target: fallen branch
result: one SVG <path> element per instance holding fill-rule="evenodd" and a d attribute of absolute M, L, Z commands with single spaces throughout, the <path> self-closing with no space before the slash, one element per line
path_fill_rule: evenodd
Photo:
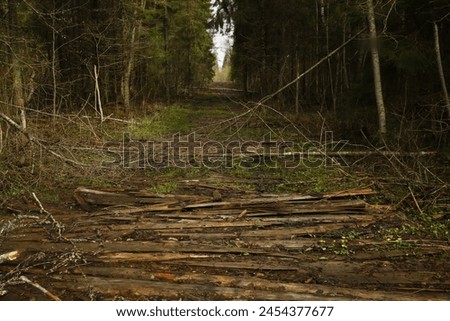
<path fill-rule="evenodd" d="M 42 143 L 35 137 L 26 130 L 24 129 L 17 123 L 9 117 L 3 113 L 0 113 L 0 117 L 28 138 L 29 141 L 37 145 L 42 148 L 49 153 L 54 156 L 68 164 L 75 167 L 85 167 L 85 164 L 80 163 L 71 159 L 69 159 L 55 152 Z"/>
<path fill-rule="evenodd" d="M 283 203 L 302 202 L 320 200 L 325 200 L 337 198 L 343 198 L 353 196 L 361 196 L 377 194 L 371 189 L 361 189 L 359 190 L 352 190 L 340 192 L 319 194 L 311 195 L 296 195 L 298 194 L 283 196 L 269 197 L 255 198 L 247 200 L 225 201 L 220 202 L 202 203 L 188 205 L 183 208 L 188 209 L 193 209 L 213 207 L 226 206 L 230 206 L 241 207 L 246 206 L 266 204 Z"/>
<path fill-rule="evenodd" d="M 308 69 L 293 80 L 287 84 L 271 94 L 263 98 L 258 102 L 256 107 L 260 106 L 285 90 L 300 80 L 313 71 L 323 63 L 327 61 L 332 57 L 339 52 L 366 30 L 366 27 L 357 33 L 327 55 L 321 59 L 316 63 Z"/>
<path fill-rule="evenodd" d="M 44 222 L 48 220 L 46 219 L 50 219 L 52 226 L 56 228 L 58 232 L 58 238 L 59 240 L 64 239 L 62 235 L 63 232 L 65 228 L 65 226 L 59 222 L 54 218 L 52 214 L 45 209 L 40 201 L 34 192 L 33 191 L 32 195 L 34 199 L 37 203 L 40 208 L 41 213 L 46 214 L 47 216 L 44 221 Z"/>
<path fill-rule="evenodd" d="M 20 279 L 22 281 L 26 283 L 31 285 L 55 301 L 61 301 L 61 299 L 43 287 L 37 283 L 32 281 L 25 276 L 21 276 Z"/>

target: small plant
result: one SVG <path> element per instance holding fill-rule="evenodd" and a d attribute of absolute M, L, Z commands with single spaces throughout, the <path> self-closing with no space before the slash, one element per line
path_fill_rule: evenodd
<path fill-rule="evenodd" d="M 323 251 L 330 251 L 336 255 L 348 256 L 355 253 L 354 251 L 349 249 L 348 242 L 350 240 L 347 236 L 343 235 L 342 235 L 339 241 L 335 240 L 330 244 L 327 244 L 327 241 L 323 239 L 319 239 L 319 248 Z"/>
<path fill-rule="evenodd" d="M 335 244 L 338 242 L 334 241 L 333 240 L 334 247 L 334 251 L 333 249 L 334 254 L 339 255 L 345 255 L 347 256 L 351 254 L 354 254 L 354 251 L 350 250 L 348 247 L 348 240 L 346 236 L 342 236 L 339 242 L 339 244 Z"/>
<path fill-rule="evenodd" d="M 175 192 L 178 187 L 178 184 L 175 182 L 167 182 L 165 183 L 159 184 L 152 187 L 150 189 L 151 192 L 157 194 L 170 194 Z"/>

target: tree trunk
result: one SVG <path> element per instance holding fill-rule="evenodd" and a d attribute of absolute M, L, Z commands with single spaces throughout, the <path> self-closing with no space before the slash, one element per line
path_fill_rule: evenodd
<path fill-rule="evenodd" d="M 379 130 L 381 135 L 383 136 L 387 133 L 386 116 L 386 112 L 384 102 L 382 85 L 379 54 L 377 39 L 377 33 L 373 0 L 367 0 L 368 18 L 370 34 L 371 51 L 373 67 L 374 81 L 376 100 L 378 109 L 379 125 Z"/>
<path fill-rule="evenodd" d="M 102 124 L 104 121 L 104 117 L 102 104 L 101 93 L 99 83 L 99 71 L 96 65 L 94 65 L 94 71 L 95 91 L 95 101 L 96 111 L 98 111 L 100 115 L 101 121 Z"/>
<path fill-rule="evenodd" d="M 166 100 L 167 104 L 170 104 L 171 99 L 170 84 L 170 71 L 169 66 L 170 68 L 169 61 L 170 63 L 169 52 L 169 18 L 167 5 L 167 1 L 165 1 L 164 6 L 164 42 L 165 60 L 164 64 L 165 76 L 165 88 Z"/>
<path fill-rule="evenodd" d="M 300 113 L 300 81 L 299 79 L 296 83 L 295 96 L 295 107 L 296 115 L 299 115 Z M 300 74 L 300 66 L 298 54 L 298 51 L 296 51 L 295 60 L 295 66 L 296 78 L 299 78 Z"/>
<path fill-rule="evenodd" d="M 434 40 L 435 44 L 436 60 L 438 68 L 439 75 L 442 88 L 443 96 L 446 106 L 448 115 L 450 118 L 450 103 L 445 76 L 442 60 L 440 46 L 440 41 L 439 30 L 438 26 L 436 22 L 433 23 L 434 31 Z"/>
<path fill-rule="evenodd" d="M 8 1 L 9 19 L 9 34 L 11 43 L 10 46 L 10 51 L 13 75 L 13 85 L 12 89 L 14 107 L 19 109 L 20 114 L 21 128 L 26 131 L 27 126 L 26 117 L 24 92 L 22 76 L 22 69 L 18 58 L 20 49 L 19 51 L 20 44 L 15 45 L 14 43 L 17 41 L 16 33 L 16 28 L 18 24 L 17 10 L 15 1 L 11 0 Z"/>
<path fill-rule="evenodd" d="M 320 8 L 322 23 L 324 28 L 325 36 L 325 40 L 326 38 L 325 44 L 326 54 L 329 55 L 330 51 L 330 44 L 329 46 L 330 41 L 329 26 L 329 3 L 325 4 L 324 0 L 321 0 L 320 4 L 321 6 L 321 10 Z M 331 56 L 327 61 L 328 73 L 330 93 L 331 95 L 333 106 L 333 111 L 336 112 L 337 99 L 335 93 L 333 73 L 332 71 Z"/>
<path fill-rule="evenodd" d="M 124 41 L 126 44 L 128 40 L 128 46 L 129 46 L 124 54 L 125 64 L 122 79 L 121 90 L 122 92 L 123 102 L 125 110 L 130 110 L 130 88 L 131 76 L 134 64 L 136 49 L 136 34 L 140 33 L 142 22 L 137 17 L 137 9 L 135 9 L 133 16 L 131 20 L 137 20 L 131 22 L 129 26 L 129 32 L 127 29 L 127 22 L 125 22 L 124 31 Z M 140 0 L 139 7 L 144 11 L 146 2 L 145 0 Z M 126 21 L 127 17 L 124 18 Z"/>
<path fill-rule="evenodd" d="M 127 112 L 130 108 L 130 83 L 132 68 L 133 67 L 135 40 L 136 28 L 132 26 L 131 33 L 131 39 L 129 43 L 129 47 L 128 54 L 125 55 L 126 58 L 124 72 L 122 79 L 122 94 L 124 107 Z"/>
<path fill-rule="evenodd" d="M 57 50 L 56 43 L 57 39 L 56 34 L 56 26 L 55 21 L 56 9 L 55 0 L 53 0 L 53 12 L 51 13 L 52 25 L 51 24 L 52 30 L 52 46 L 51 61 L 52 71 L 51 69 L 52 77 L 52 84 L 53 88 L 52 99 L 52 110 L 54 119 L 56 119 L 57 109 L 57 72 L 56 68 L 57 56 Z"/>

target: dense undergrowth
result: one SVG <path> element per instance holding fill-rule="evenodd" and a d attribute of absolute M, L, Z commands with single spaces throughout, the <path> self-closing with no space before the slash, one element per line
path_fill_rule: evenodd
<path fill-rule="evenodd" d="M 260 112 L 256 109 L 235 103 L 225 103 L 206 99 L 198 103 L 186 102 L 168 106 L 153 106 L 141 114 L 128 115 L 118 119 L 111 117 L 102 123 L 97 118 L 86 115 L 66 115 L 55 118 L 39 115 L 29 115 L 29 132 L 49 148 L 66 158 L 74 160 L 86 166 L 75 167 L 57 158 L 11 129 L 4 135 L 0 161 L 0 204 L 4 210 L 12 204 L 28 204 L 33 207 L 32 192 L 36 193 L 42 202 L 56 206 L 75 206 L 72 196 L 74 189 L 80 186 L 100 189 L 121 188 L 141 189 L 158 194 L 170 194 L 183 193 L 182 180 L 195 180 L 218 176 L 214 184 L 244 191 L 252 190 L 264 193 L 321 193 L 358 188 L 372 188 L 379 193 L 368 200 L 373 204 L 389 204 L 395 210 L 406 214 L 411 223 L 394 224 L 387 229 L 380 229 L 381 237 L 389 237 L 401 240 L 410 236 L 449 240 L 449 172 L 446 157 L 441 154 L 424 157 L 412 157 L 374 155 L 346 159 L 347 165 L 313 159 L 293 168 L 286 168 L 284 161 L 277 159 L 254 165 L 255 159 L 240 160 L 227 167 L 208 168 L 204 166 L 138 169 L 101 166 L 111 158 L 103 149 L 104 144 L 121 141 L 125 132 L 134 140 L 158 140 L 167 139 L 177 133 L 185 135 L 195 132 L 199 139 L 227 142 L 234 140 L 259 142 L 270 136 L 272 140 L 296 142 L 301 146 L 312 146 L 318 151 L 326 145 L 325 134 L 333 127 L 324 115 L 282 116 L 275 108 Z M 376 147 L 370 142 L 353 144 L 349 136 L 350 143 L 345 147 L 351 150 L 371 150 Z M 383 151 L 399 147 L 386 146 Z M 223 176 L 229 178 L 226 184 L 222 181 Z M 345 137 L 339 131 L 336 136 Z"/>

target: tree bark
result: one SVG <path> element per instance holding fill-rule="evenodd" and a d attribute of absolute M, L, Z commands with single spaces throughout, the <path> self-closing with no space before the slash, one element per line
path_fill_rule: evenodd
<path fill-rule="evenodd" d="M 99 112 L 101 120 L 101 123 L 105 122 L 104 121 L 104 117 L 102 104 L 101 93 L 99 83 L 99 73 L 98 69 L 96 65 L 94 65 L 94 70 L 95 90 L 95 104 L 96 108 L 95 109 Z"/>
<path fill-rule="evenodd" d="M 56 9 L 55 0 L 53 0 L 53 12 L 51 13 L 52 25 L 52 55 L 51 59 L 52 71 L 52 83 L 53 87 L 52 100 L 52 105 L 53 117 L 56 118 L 57 110 L 57 72 L 56 68 L 57 56 L 57 50 L 56 43 L 57 39 L 56 34 L 56 26 L 55 21 Z"/>
<path fill-rule="evenodd" d="M 137 9 L 135 9 L 133 16 L 130 20 L 137 20 L 131 22 L 128 27 L 125 21 L 124 32 L 124 42 L 127 43 L 128 41 L 128 47 L 124 55 L 125 64 L 122 78 L 121 91 L 125 110 L 130 110 L 130 88 L 131 76 L 134 64 L 136 48 L 136 34 L 140 33 L 142 22 L 137 16 Z M 139 5 L 140 9 L 144 11 L 146 2 L 145 0 L 140 0 Z M 125 17 L 124 20 L 129 19 Z M 130 29 L 128 32 L 127 27 Z"/>
<path fill-rule="evenodd" d="M 373 66 L 374 81 L 376 100 L 378 109 L 379 125 L 379 130 L 380 134 L 384 136 L 387 132 L 386 117 L 386 112 L 384 102 L 382 84 L 379 55 L 377 37 L 377 33 L 373 0 L 367 0 L 368 19 L 369 25 L 370 39 L 372 60 Z"/>
<path fill-rule="evenodd" d="M 17 10 L 16 6 L 17 6 L 16 2 L 12 0 L 8 0 L 9 20 L 9 34 L 11 43 L 10 44 L 10 51 L 13 75 L 13 88 L 12 86 L 13 102 L 14 106 L 19 109 L 20 114 L 21 128 L 26 131 L 27 125 L 25 107 L 24 89 L 22 75 L 22 70 L 18 56 L 20 44 L 15 44 L 18 40 L 16 29 L 18 24 Z"/>
<path fill-rule="evenodd" d="M 126 58 L 124 72 L 122 80 L 122 94 L 124 107 L 127 112 L 130 108 L 130 82 L 132 69 L 134 61 L 134 54 L 135 40 L 136 28 L 132 26 L 131 33 L 131 39 L 129 44 L 130 46 L 128 54 L 125 55 Z"/>
<path fill-rule="evenodd" d="M 295 96 L 295 107 L 296 115 L 299 115 L 300 113 L 300 81 L 297 81 L 296 83 Z M 297 51 L 296 53 L 295 60 L 296 77 L 297 79 L 300 75 L 300 65 Z"/>
<path fill-rule="evenodd" d="M 448 115 L 450 118 L 450 103 L 445 76 L 442 60 L 441 54 L 440 43 L 439 29 L 437 23 L 435 22 L 433 23 L 434 33 L 435 50 L 436 56 L 436 60 L 438 68 L 439 75 L 442 88 L 443 97 L 445 101 L 446 106 Z"/>
<path fill-rule="evenodd" d="M 165 76 L 165 88 L 166 100 L 167 104 L 170 104 L 171 99 L 170 84 L 170 66 L 169 61 L 170 63 L 169 52 L 169 17 L 168 13 L 167 0 L 164 3 L 164 42 L 165 60 L 164 64 Z"/>

